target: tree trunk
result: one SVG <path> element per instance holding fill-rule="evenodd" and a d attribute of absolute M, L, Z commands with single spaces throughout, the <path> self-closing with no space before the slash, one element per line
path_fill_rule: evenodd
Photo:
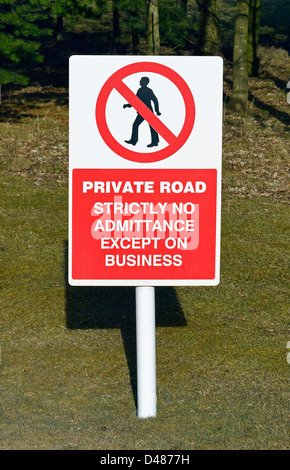
<path fill-rule="evenodd" d="M 57 16 L 56 25 L 56 37 L 57 41 L 62 41 L 63 39 L 63 16 Z"/>
<path fill-rule="evenodd" d="M 140 42 L 139 25 L 138 16 L 138 12 L 137 10 L 131 12 L 131 32 L 132 42 L 133 54 L 138 55 L 140 54 Z"/>
<path fill-rule="evenodd" d="M 258 48 L 260 18 L 261 4 L 261 0 L 250 0 L 249 9 L 249 17 L 248 40 L 248 49 L 247 53 L 248 55 L 247 60 L 248 58 L 248 74 L 251 76 L 258 76 L 259 72 L 259 60 L 257 52 Z"/>
<path fill-rule="evenodd" d="M 232 110 L 244 112 L 247 108 L 248 98 L 248 81 L 247 58 L 247 41 L 248 31 L 249 9 L 249 0 L 237 0 L 235 30 L 234 45 L 233 58 L 233 93 L 229 105 Z"/>
<path fill-rule="evenodd" d="M 202 55 L 218 55 L 220 51 L 219 23 L 219 9 L 218 0 L 197 0 L 199 8 L 200 14 L 199 41 L 199 49 Z"/>
<path fill-rule="evenodd" d="M 148 13 L 147 33 L 147 37 L 146 54 L 149 55 L 160 55 L 160 45 L 159 22 L 159 15 L 158 0 L 149 0 Z"/>
<path fill-rule="evenodd" d="M 187 13 L 188 1 L 186 0 L 181 0 L 181 8 L 185 11 L 183 12 Z"/>
<path fill-rule="evenodd" d="M 118 5 L 118 0 L 113 0 L 113 35 L 114 43 L 117 45 L 119 43 L 120 39 L 120 17 Z"/>
<path fill-rule="evenodd" d="M 132 30 L 131 32 L 132 36 L 132 40 L 133 54 L 135 55 L 139 55 L 140 53 L 140 39 L 139 30 L 132 25 Z"/>

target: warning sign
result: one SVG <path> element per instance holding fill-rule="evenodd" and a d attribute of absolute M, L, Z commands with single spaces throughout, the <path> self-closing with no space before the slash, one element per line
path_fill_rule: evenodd
<path fill-rule="evenodd" d="M 69 241 L 69 282 L 74 285 L 216 285 L 219 281 L 220 238 L 222 94 L 222 60 L 217 57 L 150 57 L 150 61 L 141 57 L 74 56 L 70 60 L 70 218 Z"/>
<path fill-rule="evenodd" d="M 141 62 L 128 65 L 115 72 L 105 83 L 100 92 L 96 105 L 96 120 L 98 127 L 100 133 L 107 145 L 117 154 L 126 159 L 138 162 L 153 162 L 161 160 L 170 156 L 180 149 L 188 138 L 193 128 L 195 117 L 195 103 L 191 92 L 187 84 L 178 73 L 166 66 L 150 62 Z M 110 131 L 107 120 L 106 109 L 108 98 L 114 89 L 129 103 L 123 105 L 123 108 L 132 107 L 138 112 L 137 116 L 133 124 L 131 138 L 124 142 L 135 146 L 138 141 L 138 129 L 141 123 L 146 120 L 150 127 L 151 137 L 151 143 L 148 144 L 147 148 L 158 147 L 160 134 L 168 144 L 164 149 L 156 151 L 152 153 L 136 151 L 132 151 L 116 140 Z M 159 109 L 159 101 L 156 95 L 148 85 L 150 81 L 150 72 L 161 75 L 177 88 L 183 100 L 185 108 L 185 118 L 180 132 L 177 136 L 167 127 L 159 116 L 162 114 Z M 132 91 L 123 81 L 126 77 L 142 72 L 142 76 L 140 80 L 140 87 L 136 95 Z M 167 85 L 168 89 L 167 101 L 171 99 L 170 92 L 171 87 Z M 171 112 L 175 116 L 175 110 L 173 105 Z M 154 105 L 156 114 L 154 114 L 151 102 Z"/>

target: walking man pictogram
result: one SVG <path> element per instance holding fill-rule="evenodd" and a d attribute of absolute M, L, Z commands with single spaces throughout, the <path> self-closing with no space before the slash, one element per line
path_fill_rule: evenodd
<path fill-rule="evenodd" d="M 136 96 L 153 112 L 152 103 L 153 101 L 155 111 L 158 116 L 162 115 L 159 110 L 159 104 L 157 99 L 152 89 L 148 88 L 149 81 L 150 81 L 148 77 L 142 77 L 140 81 L 141 86 L 138 90 Z M 144 118 L 138 113 L 132 127 L 132 134 L 130 140 L 125 140 L 126 143 L 130 144 L 135 146 L 138 141 L 138 132 L 140 124 L 144 121 Z M 157 132 L 149 124 L 151 135 L 151 143 L 146 147 L 151 147 L 158 146 L 159 140 L 159 136 Z M 132 107 L 132 104 L 125 104 L 122 108 Z"/>

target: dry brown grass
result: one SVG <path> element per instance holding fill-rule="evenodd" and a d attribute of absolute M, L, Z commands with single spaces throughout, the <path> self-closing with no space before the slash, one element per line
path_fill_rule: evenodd
<path fill-rule="evenodd" d="M 249 93 L 250 99 L 246 115 L 229 112 L 227 108 L 227 103 L 230 99 L 232 79 L 230 69 L 225 65 L 225 93 L 226 97 L 223 142 L 224 180 L 224 190 L 229 193 L 240 197 L 249 196 L 264 196 L 287 201 L 289 197 L 289 155 L 290 107 L 286 99 L 287 72 L 290 66 L 290 58 L 285 50 L 260 48 L 261 64 L 261 74 L 259 78 L 249 78 Z"/>

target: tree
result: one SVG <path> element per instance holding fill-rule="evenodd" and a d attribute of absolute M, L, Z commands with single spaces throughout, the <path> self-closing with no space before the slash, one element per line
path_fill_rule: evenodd
<path fill-rule="evenodd" d="M 234 45 L 233 58 L 233 93 L 229 105 L 232 110 L 245 112 L 247 108 L 248 96 L 248 80 L 247 57 L 248 31 L 249 9 L 249 0 L 237 0 Z"/>
<path fill-rule="evenodd" d="M 118 0 L 113 0 L 112 8 L 113 18 L 113 37 L 116 48 L 118 51 L 120 40 L 120 21 L 119 2 Z"/>
<path fill-rule="evenodd" d="M 188 36 L 189 30 L 189 22 L 183 1 L 179 0 L 160 0 L 158 5 L 160 21 L 159 23 L 160 35 L 162 39 L 163 44 L 167 44 L 172 50 L 181 47 L 185 47 Z"/>
<path fill-rule="evenodd" d="M 105 8 L 106 4 L 106 0 L 96 0 L 93 2 L 90 0 L 30 0 L 33 4 L 38 5 L 44 10 L 50 13 L 50 14 L 55 20 L 55 30 L 57 42 L 63 40 L 63 22 L 64 18 L 70 18 L 74 16 L 83 16 L 92 18 L 99 17 L 102 13 Z"/>
<path fill-rule="evenodd" d="M 131 36 L 133 53 L 138 55 L 140 52 L 140 38 L 142 34 L 145 34 L 145 28 L 146 6 L 147 0 L 113 0 L 113 29 L 114 41 L 117 45 L 120 41 L 121 33 L 121 29 L 120 24 L 125 29 L 125 35 L 128 31 L 129 26 Z M 118 14 L 118 20 L 116 19 Z M 118 51 L 118 45 L 117 48 Z"/>
<path fill-rule="evenodd" d="M 248 39 L 248 47 L 247 51 L 248 69 L 248 74 L 251 76 L 258 76 L 259 72 L 258 44 L 259 34 L 260 17 L 261 7 L 261 0 L 250 0 L 249 7 L 249 16 Z"/>
<path fill-rule="evenodd" d="M 36 39 L 46 34 L 50 34 L 51 30 L 40 26 L 40 20 L 46 19 L 45 13 L 36 8 L 32 0 L 0 0 L 0 59 L 1 63 L 0 74 L 0 84 L 7 84 L 11 83 L 25 85 L 29 82 L 29 78 L 19 71 L 15 70 L 16 64 L 26 65 L 31 62 L 43 62 L 43 57 L 39 52 L 40 44 Z"/>
<path fill-rule="evenodd" d="M 158 0 L 148 0 L 148 6 L 147 29 L 147 36 L 146 55 L 160 55 L 160 45 L 159 22 L 159 11 Z"/>
<path fill-rule="evenodd" d="M 57 15 L 56 24 L 56 37 L 57 41 L 62 41 L 63 39 L 63 15 Z"/>
<path fill-rule="evenodd" d="M 130 10 L 130 20 L 131 30 L 132 44 L 133 54 L 137 55 L 140 54 L 140 31 L 141 27 L 139 14 L 140 12 L 140 7 L 144 5 L 140 5 L 140 1 L 136 0 L 135 0 Z"/>
<path fill-rule="evenodd" d="M 186 0 L 182 0 L 180 1 L 181 5 L 181 6 L 185 13 L 187 13 L 188 1 Z"/>
<path fill-rule="evenodd" d="M 203 55 L 218 55 L 220 50 L 219 20 L 219 7 L 218 0 L 196 0 L 199 8 L 200 14 L 199 41 L 198 47 L 200 51 Z"/>

